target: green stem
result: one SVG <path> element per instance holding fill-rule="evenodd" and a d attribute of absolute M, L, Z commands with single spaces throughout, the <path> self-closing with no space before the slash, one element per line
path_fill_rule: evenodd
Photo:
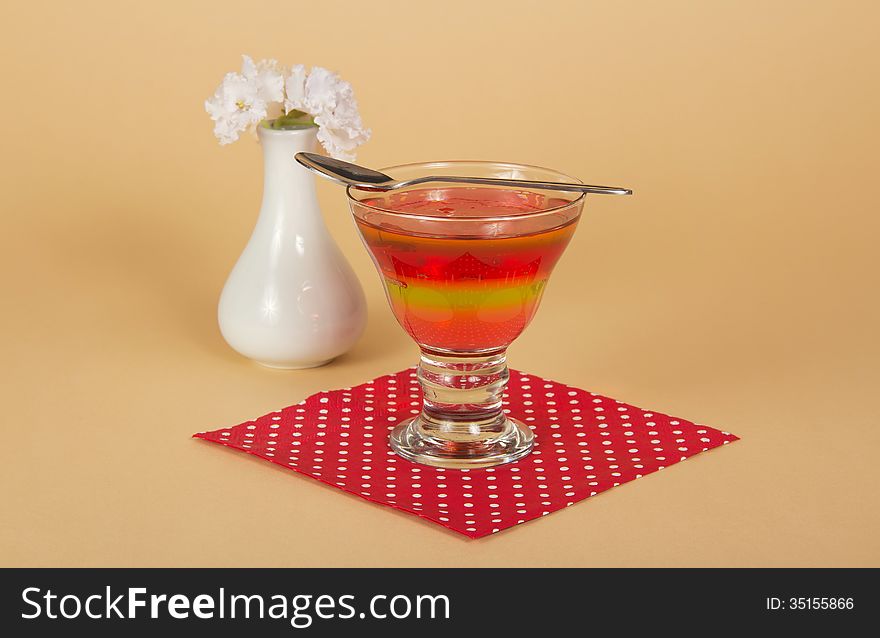
<path fill-rule="evenodd" d="M 314 119 L 311 115 L 302 111 L 294 109 L 273 120 L 263 120 L 262 126 L 269 129 L 282 130 L 300 129 L 315 126 Z"/>

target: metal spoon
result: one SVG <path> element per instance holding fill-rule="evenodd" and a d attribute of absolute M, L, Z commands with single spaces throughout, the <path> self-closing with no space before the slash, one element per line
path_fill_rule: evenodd
<path fill-rule="evenodd" d="M 312 153 L 299 152 L 294 156 L 297 162 L 316 173 L 339 183 L 364 190 L 387 191 L 429 182 L 465 183 L 504 186 L 522 187 L 546 190 L 579 192 L 601 194 L 628 195 L 632 194 L 631 189 L 570 183 L 536 181 L 487 177 L 441 176 L 428 176 L 405 180 L 397 180 L 381 172 L 343 161 Z"/>

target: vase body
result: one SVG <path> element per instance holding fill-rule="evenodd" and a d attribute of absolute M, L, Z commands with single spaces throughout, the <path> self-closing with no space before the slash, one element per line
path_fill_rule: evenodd
<path fill-rule="evenodd" d="M 221 294 L 218 311 L 218 321 L 224 339 L 237 352 L 265 366 L 290 369 L 314 367 L 327 363 L 350 349 L 360 337 L 366 322 L 366 304 L 360 283 L 326 228 L 318 205 L 313 175 L 294 160 L 295 152 L 315 150 L 317 128 L 313 127 L 291 130 L 276 130 L 257 127 L 264 158 L 264 185 L 262 205 L 254 231 L 228 278 Z"/>

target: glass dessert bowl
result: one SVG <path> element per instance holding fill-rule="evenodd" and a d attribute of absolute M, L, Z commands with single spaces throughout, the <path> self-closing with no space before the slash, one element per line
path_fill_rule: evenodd
<path fill-rule="evenodd" d="M 482 468 L 515 461 L 530 453 L 535 439 L 529 427 L 505 414 L 501 400 L 509 376 L 505 350 L 519 336 L 534 316 L 552 271 L 574 233 L 584 202 L 584 194 L 489 186 L 470 186 L 436 181 L 385 193 L 348 188 L 349 204 L 363 240 L 379 272 L 394 316 L 422 350 L 417 375 L 424 395 L 420 415 L 401 421 L 391 432 L 390 445 L 397 454 L 410 461 L 445 468 Z M 555 171 L 534 166 L 493 162 L 435 162 L 397 166 L 382 170 L 399 180 L 422 175 L 463 175 L 566 182 L 578 181 Z"/>

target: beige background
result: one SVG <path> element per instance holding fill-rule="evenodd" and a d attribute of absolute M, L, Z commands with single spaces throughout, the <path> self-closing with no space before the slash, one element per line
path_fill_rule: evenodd
<path fill-rule="evenodd" d="M 0 420 L 2 424 L 0 558 L 2 565 L 403 566 L 423 565 L 676 566 L 880 565 L 878 498 L 878 149 L 880 145 L 880 13 L 873 2 L 653 2 L 373 1 L 368 12 L 354 2 L 4 2 L 1 10 L 0 188 Z M 322 181 L 319 193 L 329 227 L 360 274 L 371 306 L 367 334 L 351 353 L 323 369 L 295 372 L 265 370 L 227 349 L 214 322 L 218 294 L 255 221 L 261 190 L 260 148 L 251 139 L 220 149 L 202 105 L 226 71 L 238 68 L 240 52 L 335 68 L 353 83 L 374 137 L 359 156 L 368 165 L 451 158 L 502 159 L 548 165 L 593 182 L 632 186 L 632 199 L 594 197 L 532 325 L 509 353 L 516 367 L 736 432 L 743 440 L 493 538 L 472 542 L 411 516 L 375 506 L 255 459 L 188 438 L 192 432 L 237 423 L 303 399 L 316 390 L 350 385 L 415 362 L 416 348 L 394 322 L 349 219 L 341 190 Z"/>

